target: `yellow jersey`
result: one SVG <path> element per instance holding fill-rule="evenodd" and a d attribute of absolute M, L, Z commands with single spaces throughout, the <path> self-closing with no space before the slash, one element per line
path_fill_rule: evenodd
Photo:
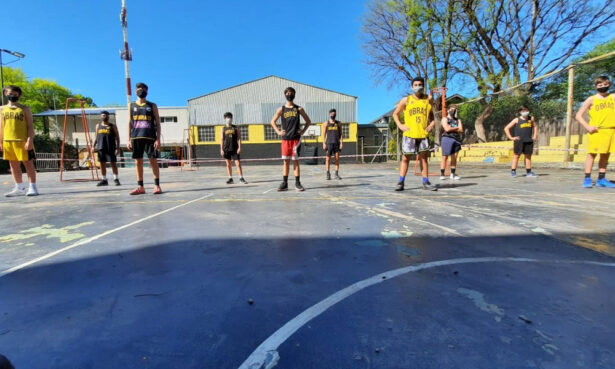
<path fill-rule="evenodd" d="M 10 106 L 6 105 L 1 108 L 0 114 L 2 115 L 3 135 L 3 139 L 6 141 L 26 141 L 28 137 L 28 132 L 26 118 L 24 110 L 21 106 Z"/>
<path fill-rule="evenodd" d="M 431 111 L 431 103 L 428 97 L 421 98 L 417 98 L 413 95 L 409 95 L 406 108 L 404 111 L 404 125 L 410 129 L 404 132 L 403 135 L 410 138 L 421 139 L 429 137 L 426 128 L 428 125 L 429 116 Z"/>
<path fill-rule="evenodd" d="M 615 96 L 611 94 L 604 98 L 598 94 L 594 96 L 593 103 L 589 111 L 589 116 L 590 118 L 589 125 L 600 128 L 615 128 Z"/>

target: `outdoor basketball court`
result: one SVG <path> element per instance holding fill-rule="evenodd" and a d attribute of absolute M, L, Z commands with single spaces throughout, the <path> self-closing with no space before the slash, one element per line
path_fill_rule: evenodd
<path fill-rule="evenodd" d="M 599 188 L 583 189 L 581 170 L 535 169 L 540 178 L 511 178 L 507 167 L 460 166 L 461 181 L 431 179 L 441 187 L 436 193 L 419 189 L 420 177 L 407 177 L 405 193 L 393 192 L 398 177 L 396 164 L 341 165 L 342 181 L 325 181 L 324 166 L 302 166 L 303 193 L 294 192 L 292 176 L 288 193 L 277 193 L 282 165 L 244 167 L 248 185 L 227 185 L 224 167 L 207 167 L 191 172 L 163 168 L 161 178 L 164 195 L 152 196 L 151 172 L 145 168 L 147 196 L 128 196 L 135 183 L 133 168 L 120 171 L 121 187 L 96 188 L 93 182 L 60 184 L 57 173 L 39 173 L 39 198 L 0 198 L 0 352 L 20 368 L 273 368 L 320 368 L 615 368 L 615 191 Z M 0 190 L 7 193 L 13 185 L 10 176 L 2 176 Z"/>

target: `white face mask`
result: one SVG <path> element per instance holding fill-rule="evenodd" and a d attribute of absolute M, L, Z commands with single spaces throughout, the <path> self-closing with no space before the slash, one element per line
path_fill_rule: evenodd
<path fill-rule="evenodd" d="M 225 118 L 225 121 L 227 125 L 233 124 L 232 123 L 232 118 Z"/>
<path fill-rule="evenodd" d="M 525 111 L 523 112 L 521 112 L 521 116 L 525 118 L 529 116 L 529 112 Z"/>

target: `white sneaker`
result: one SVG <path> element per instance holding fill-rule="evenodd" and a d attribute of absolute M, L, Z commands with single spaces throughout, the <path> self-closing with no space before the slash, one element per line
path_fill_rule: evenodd
<path fill-rule="evenodd" d="M 27 193 L 26 192 L 25 188 L 20 188 L 16 186 L 11 192 L 5 194 L 5 197 L 14 197 L 23 196 Z"/>
<path fill-rule="evenodd" d="M 26 196 L 38 196 L 39 194 L 37 188 L 34 186 L 30 186 L 26 194 Z"/>
<path fill-rule="evenodd" d="M 450 177 L 451 180 L 460 180 L 461 178 L 461 177 L 454 174 L 451 174 Z"/>
<path fill-rule="evenodd" d="M 440 178 L 440 180 L 445 180 L 447 177 L 443 175 L 441 175 Z"/>

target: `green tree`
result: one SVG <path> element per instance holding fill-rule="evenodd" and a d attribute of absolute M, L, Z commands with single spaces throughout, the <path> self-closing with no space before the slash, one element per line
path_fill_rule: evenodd
<path fill-rule="evenodd" d="M 604 75 L 613 77 L 612 73 L 615 71 L 615 55 L 614 57 L 583 65 L 574 66 L 574 100 L 577 104 L 581 103 L 589 96 L 595 93 L 595 87 L 593 81 L 596 76 Z M 568 73 L 563 73 L 556 77 L 554 81 L 545 85 L 545 86 L 537 89 L 536 94 L 537 98 L 548 100 L 566 100 L 568 91 Z M 599 45 L 589 52 L 573 61 L 573 64 L 588 60 L 607 53 L 615 51 L 615 38 L 607 42 Z"/>

